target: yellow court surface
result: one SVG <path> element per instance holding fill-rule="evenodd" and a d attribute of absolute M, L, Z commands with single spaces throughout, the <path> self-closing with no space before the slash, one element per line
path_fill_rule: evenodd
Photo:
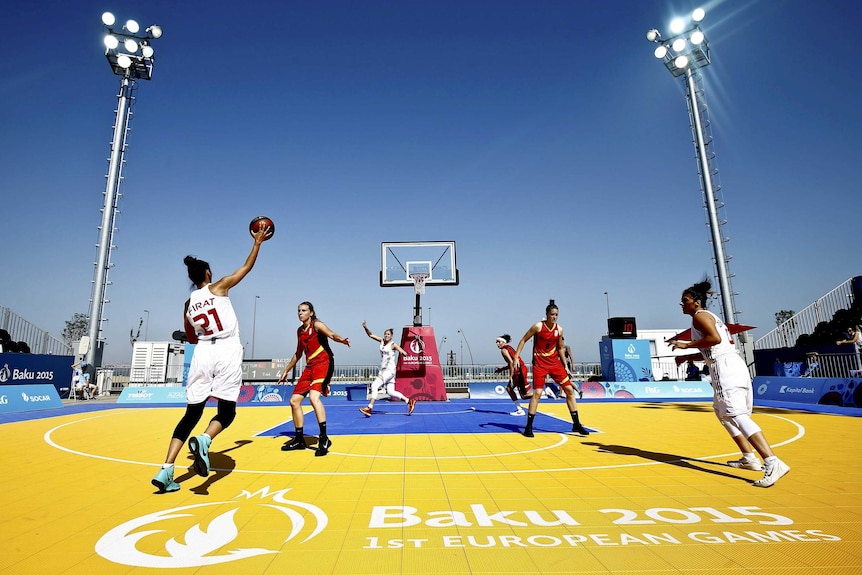
<path fill-rule="evenodd" d="M 369 419 L 358 413 L 356 404 L 326 405 L 331 451 L 319 458 L 312 449 L 284 452 L 279 449 L 293 431 L 289 407 L 240 407 L 235 423 L 213 441 L 210 454 L 212 471 L 206 479 L 193 473 L 187 449 L 178 460 L 175 476 L 182 490 L 159 495 L 150 482 L 164 458 L 170 434 L 184 411 L 175 407 L 126 407 L 95 402 L 92 410 L 60 409 L 0 425 L 4 470 L 0 484 L 3 525 L 0 540 L 0 574 L 285 574 L 489 574 L 494 573 L 767 574 L 794 575 L 862 573 L 862 418 L 771 408 L 756 408 L 754 417 L 791 472 L 768 490 L 750 485 L 763 473 L 731 468 L 724 463 L 739 456 L 732 441 L 714 417 L 710 403 L 580 403 L 581 420 L 593 433 L 588 437 L 574 436 L 565 404 L 541 403 L 533 439 L 521 435 L 525 418 L 508 416 L 512 403 L 458 400 L 421 404 L 407 417 L 403 404 L 379 404 Z M 305 438 L 313 449 L 318 430 L 313 413 L 306 413 Z M 201 433 L 216 410 L 209 407 L 194 433 Z"/>

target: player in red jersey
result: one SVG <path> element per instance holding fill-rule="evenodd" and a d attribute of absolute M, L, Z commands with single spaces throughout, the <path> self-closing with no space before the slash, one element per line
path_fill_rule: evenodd
<path fill-rule="evenodd" d="M 308 396 L 320 428 L 317 451 L 314 456 L 325 456 L 332 443 L 327 434 L 325 409 L 320 397 L 329 395 L 329 384 L 334 368 L 334 355 L 329 346 L 328 339 L 350 346 L 349 339 L 339 336 L 317 318 L 313 305 L 307 301 L 299 304 L 297 312 L 301 324 L 297 330 L 297 350 L 290 360 L 278 382 L 283 383 L 304 352 L 306 359 L 306 366 L 298 381 L 291 397 L 290 402 L 295 430 L 295 436 L 282 447 L 283 451 L 306 449 L 303 431 L 304 417 L 301 405 L 304 398 Z"/>
<path fill-rule="evenodd" d="M 519 403 L 518 394 L 522 400 L 530 399 L 532 395 L 527 382 L 527 369 L 525 364 L 521 364 L 520 368 L 514 369 L 513 358 L 516 352 L 509 343 L 512 340 L 510 334 L 504 334 L 496 339 L 496 345 L 500 349 L 502 357 L 506 360 L 507 365 L 495 370 L 498 374 L 504 371 L 509 371 L 509 379 L 506 391 L 515 404 L 516 408 L 510 415 L 515 416 L 519 416 L 526 415 Z M 516 396 L 516 388 L 518 392 Z"/>
<path fill-rule="evenodd" d="M 565 348 L 563 338 L 563 328 L 557 324 L 559 310 L 552 299 L 546 309 L 546 318 L 530 327 L 520 341 L 514 355 L 513 362 L 517 370 L 521 365 L 520 355 L 527 341 L 533 337 L 533 393 L 528 409 L 526 426 L 523 434 L 527 437 L 534 437 L 532 426 L 547 374 L 564 390 L 573 423 L 573 432 L 581 436 L 588 436 L 589 432 L 579 421 L 577 403 L 575 399 L 573 382 L 566 369 Z"/>

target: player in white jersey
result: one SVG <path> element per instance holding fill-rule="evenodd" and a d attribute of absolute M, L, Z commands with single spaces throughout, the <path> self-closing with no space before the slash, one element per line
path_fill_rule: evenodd
<path fill-rule="evenodd" d="M 742 452 L 742 459 L 726 462 L 730 467 L 754 470 L 764 470 L 764 477 L 752 483 L 759 487 L 769 487 L 790 471 L 790 467 L 775 455 L 762 430 L 752 419 L 753 393 L 751 379 L 746 365 L 734 346 L 728 327 L 717 315 L 705 309 L 711 282 L 705 280 L 684 290 L 680 303 L 683 313 L 692 316 L 691 341 L 670 340 L 673 349 L 698 348 L 710 370 L 711 380 L 714 391 L 714 412 Z M 755 449 L 763 459 L 763 466 L 754 454 Z"/>
<path fill-rule="evenodd" d="M 372 333 L 367 326 L 364 320 L 362 326 L 369 337 L 374 340 L 380 342 L 381 364 L 380 370 L 372 385 L 371 397 L 366 407 L 358 409 L 369 418 L 372 414 L 373 406 L 382 388 L 386 384 L 386 390 L 390 397 L 406 402 L 408 406 L 408 415 L 412 414 L 415 407 L 416 401 L 408 398 L 395 389 L 395 379 L 398 354 L 407 354 L 398 344 L 393 341 L 393 330 L 390 328 L 384 331 L 383 338 Z"/>
<path fill-rule="evenodd" d="M 178 491 L 181 487 L 174 480 L 174 463 L 184 443 L 202 417 L 207 400 L 211 396 L 218 400 L 217 413 L 208 424 L 204 434 L 189 438 L 189 447 L 194 457 L 193 469 L 201 476 L 208 476 L 210 468 L 209 449 L 213 439 L 233 422 L 236 414 L 236 404 L 241 386 L 241 368 L 243 352 L 236 315 L 228 296 L 229 289 L 238 284 L 254 266 L 261 245 L 269 231 L 268 227 L 253 234 L 254 244 L 244 264 L 233 273 L 213 282 L 209 263 L 189 255 L 183 260 L 188 270 L 188 276 L 196 288 L 184 305 L 184 327 L 189 343 L 196 344 L 187 379 L 187 409 L 172 435 L 164 465 L 150 482 L 162 492 Z"/>

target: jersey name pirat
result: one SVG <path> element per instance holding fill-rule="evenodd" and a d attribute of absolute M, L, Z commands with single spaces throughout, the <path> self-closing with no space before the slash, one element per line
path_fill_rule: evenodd
<path fill-rule="evenodd" d="M 386 344 L 381 343 L 380 347 L 381 359 L 381 370 L 394 369 L 396 364 L 396 352 L 394 348 L 394 342 L 391 341 Z"/>
<path fill-rule="evenodd" d="M 731 353 L 738 353 L 734 345 L 728 328 L 721 318 L 709 310 L 700 310 L 696 313 L 706 313 L 712 316 L 715 320 L 716 329 L 721 339 L 719 343 L 708 348 L 700 348 L 700 351 L 705 360 L 710 360 L 724 354 Z M 692 325 L 691 331 L 692 333 L 692 342 L 704 337 L 704 334 L 699 331 Z"/>
<path fill-rule="evenodd" d="M 296 353 L 298 359 L 304 351 L 307 363 L 313 360 L 328 359 L 334 357 L 328 343 L 328 338 L 316 330 L 313 321 L 309 327 L 305 328 L 301 325 L 297 330 L 297 339 L 298 341 Z"/>
<path fill-rule="evenodd" d="M 533 358 L 534 364 L 545 365 L 559 363 L 559 354 L 557 346 L 559 339 L 559 330 L 556 322 L 550 329 L 543 320 L 539 332 L 534 336 L 533 349 Z"/>
<path fill-rule="evenodd" d="M 239 337 L 239 327 L 236 315 L 229 297 L 212 295 L 208 285 L 192 292 L 186 313 L 189 323 L 193 326 L 199 340 L 204 341 L 234 337 Z"/>

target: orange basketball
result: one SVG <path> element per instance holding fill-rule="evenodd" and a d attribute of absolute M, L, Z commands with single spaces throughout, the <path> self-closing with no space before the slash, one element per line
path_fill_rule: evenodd
<path fill-rule="evenodd" d="M 275 226 L 273 221 L 271 218 L 264 216 L 257 216 L 249 223 L 249 232 L 253 235 L 261 229 L 268 227 L 270 228 L 264 239 L 267 240 L 273 236 L 275 231 Z"/>

